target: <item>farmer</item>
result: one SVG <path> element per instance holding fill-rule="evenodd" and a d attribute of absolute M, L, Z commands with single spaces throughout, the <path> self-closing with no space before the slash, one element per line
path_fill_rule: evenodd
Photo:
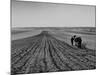
<path fill-rule="evenodd" d="M 76 37 L 74 41 L 75 41 L 75 46 L 78 46 L 76 47 L 81 48 L 81 45 L 82 41 L 81 37 Z"/>
<path fill-rule="evenodd" d="M 76 35 L 75 35 L 71 37 L 71 41 L 72 47 L 74 42 L 74 41 L 76 37 Z"/>

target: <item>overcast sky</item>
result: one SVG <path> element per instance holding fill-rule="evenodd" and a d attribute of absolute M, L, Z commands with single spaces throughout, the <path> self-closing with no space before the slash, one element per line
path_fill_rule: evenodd
<path fill-rule="evenodd" d="M 11 0 L 13 1 L 12 4 L 12 27 L 94 27 L 95 25 L 95 6 L 89 6 L 77 5 L 61 4 L 51 3 L 35 2 L 18 1 Z"/>

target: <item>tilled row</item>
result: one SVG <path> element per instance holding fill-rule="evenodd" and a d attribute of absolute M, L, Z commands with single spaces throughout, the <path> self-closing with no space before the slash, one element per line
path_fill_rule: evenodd
<path fill-rule="evenodd" d="M 27 44 L 28 44 L 30 45 L 26 46 L 25 45 L 18 49 L 18 51 L 14 51 L 14 53 L 12 53 L 11 62 L 11 69 L 12 75 L 17 74 L 24 74 L 35 73 L 46 72 L 63 71 L 81 70 L 94 69 L 95 69 L 96 63 L 95 55 L 94 51 L 90 50 L 92 51 L 88 50 L 75 48 L 71 46 L 66 43 L 55 38 L 51 35 L 46 32 L 42 32 L 42 33 L 33 37 L 34 39 L 30 38 L 32 39 L 29 38 Z M 17 49 L 15 48 L 11 48 L 15 50 Z M 31 45 L 30 43 L 31 41 Z M 25 39 L 24 40 L 25 42 Z"/>

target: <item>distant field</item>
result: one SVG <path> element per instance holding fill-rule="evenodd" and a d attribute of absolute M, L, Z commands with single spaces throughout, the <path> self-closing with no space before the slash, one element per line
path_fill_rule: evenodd
<path fill-rule="evenodd" d="M 11 30 L 12 36 L 12 40 L 15 40 L 25 38 L 39 34 L 40 32 L 46 30 L 44 31 L 49 31 L 50 33 L 51 34 L 57 38 L 68 43 L 69 45 L 70 43 L 70 38 L 74 35 L 81 36 L 83 40 L 83 44 L 84 42 L 88 48 L 92 49 L 96 49 L 95 46 L 96 48 L 95 44 L 96 46 L 96 28 L 94 27 L 25 27 L 21 28 L 12 28 L 12 32 Z"/>
<path fill-rule="evenodd" d="M 14 30 L 10 33 L 15 34 L 17 34 L 27 32 L 29 31 L 22 31 L 18 30 Z"/>

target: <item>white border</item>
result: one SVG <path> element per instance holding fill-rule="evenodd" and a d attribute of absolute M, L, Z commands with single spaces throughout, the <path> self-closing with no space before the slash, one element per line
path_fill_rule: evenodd
<path fill-rule="evenodd" d="M 0 75 L 11 75 L 9 74 L 10 70 L 10 44 L 11 46 L 10 41 L 10 0 L 0 0 Z M 42 1 L 49 2 L 62 3 L 77 4 L 81 4 L 88 5 L 86 4 L 91 5 L 96 5 L 96 16 L 97 14 L 96 19 L 96 40 L 98 40 L 96 44 L 97 48 L 96 47 L 97 55 L 97 64 L 96 68 L 97 66 L 96 70 L 89 70 L 85 71 L 87 70 L 81 71 L 77 71 L 61 72 L 45 73 L 41 73 L 41 75 L 50 75 L 50 74 L 54 75 L 58 74 L 56 75 L 65 75 L 67 74 L 72 75 L 76 75 L 74 74 L 78 75 L 82 74 L 80 75 L 100 75 L 99 69 L 100 65 L 100 60 L 99 56 L 100 57 L 99 42 L 100 37 L 99 34 L 100 30 L 99 32 L 100 28 L 100 0 L 32 0 L 35 1 Z M 35 75 L 40 75 L 38 74 L 34 74 Z M 29 75 L 33 75 L 33 74 L 29 74 Z"/>

